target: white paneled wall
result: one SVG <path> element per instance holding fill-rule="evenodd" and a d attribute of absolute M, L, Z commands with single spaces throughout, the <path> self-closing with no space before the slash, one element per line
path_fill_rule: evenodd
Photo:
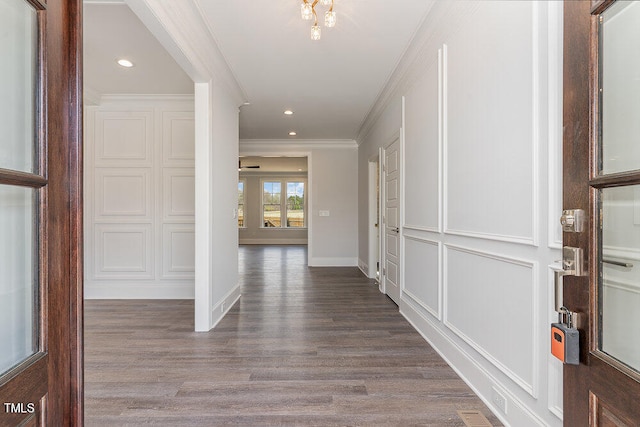
<path fill-rule="evenodd" d="M 360 222 L 368 223 L 367 163 L 392 134 L 402 128 L 404 155 L 401 167 L 404 179 L 401 244 L 401 312 L 471 386 L 507 426 L 562 425 L 562 367 L 549 356 L 549 323 L 554 320 L 552 303 L 553 265 L 559 256 L 560 234 L 558 228 L 561 187 L 561 108 L 562 2 L 457 1 L 436 3 L 382 95 L 381 100 L 359 141 Z M 366 263 L 369 250 L 368 234 L 360 228 L 360 259 Z M 494 396 L 497 391 L 506 399 L 506 408 L 495 404 Z"/>
<path fill-rule="evenodd" d="M 194 170 L 194 125 L 193 100 L 185 97 L 175 99 L 106 97 L 100 106 L 87 107 L 85 111 L 85 298 L 194 298 L 194 215 L 195 193 Z"/>

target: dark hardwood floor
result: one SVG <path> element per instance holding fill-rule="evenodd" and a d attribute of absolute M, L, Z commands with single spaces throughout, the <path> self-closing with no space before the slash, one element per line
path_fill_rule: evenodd
<path fill-rule="evenodd" d="M 478 409 L 495 425 L 501 425 L 487 408 L 399 313 L 396 305 L 356 268 L 310 268 L 306 266 L 306 246 L 245 246 L 240 248 L 240 275 L 242 297 L 215 329 L 207 333 L 193 333 L 193 301 L 184 300 L 88 300 L 85 306 L 85 397 L 87 426 L 163 425 L 168 426 L 258 426 L 281 425 L 348 426 L 465 426 L 456 410 Z"/>

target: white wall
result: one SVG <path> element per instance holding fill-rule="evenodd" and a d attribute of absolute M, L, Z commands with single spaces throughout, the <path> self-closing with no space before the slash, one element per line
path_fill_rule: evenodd
<path fill-rule="evenodd" d="M 558 224 L 561 192 L 559 158 L 561 143 L 561 2 L 458 1 L 437 2 L 387 85 L 359 137 L 359 264 L 369 265 L 368 162 L 403 128 L 403 168 L 404 178 L 402 235 L 401 312 L 508 426 L 562 425 L 561 364 L 550 357 L 548 331 L 552 313 L 552 268 L 559 255 L 561 236 Z M 506 410 L 497 407 L 493 398 L 496 391 L 506 398 Z"/>
<path fill-rule="evenodd" d="M 245 184 L 244 227 L 239 229 L 239 244 L 307 244 L 307 228 L 283 228 L 263 227 L 262 206 L 262 182 L 270 180 L 285 182 L 287 181 L 296 182 L 307 182 L 307 174 L 300 172 L 295 173 L 291 172 L 287 173 L 269 172 L 244 172 L 240 171 L 240 180 L 244 180 Z M 308 199 L 305 193 L 305 204 Z M 308 210 L 305 205 L 305 216 Z M 305 185 L 305 192 L 309 186 Z"/>
<path fill-rule="evenodd" d="M 211 269 L 210 282 L 212 309 L 210 328 L 214 326 L 240 297 L 240 288 L 238 274 L 238 254 L 237 209 L 237 183 L 238 179 L 237 162 L 239 154 L 239 110 L 224 87 L 215 81 L 210 85 L 211 91 L 211 107 L 209 111 L 213 113 L 211 121 L 211 155 L 210 159 L 211 183 L 210 203 L 212 216 L 208 238 L 211 246 L 211 254 L 209 265 Z"/>
<path fill-rule="evenodd" d="M 310 266 L 357 266 L 358 218 L 358 173 L 357 148 L 354 141 L 302 141 L 298 143 L 294 141 L 263 141 L 247 140 L 240 143 L 241 155 L 267 155 L 272 154 L 295 156 L 308 156 L 308 250 Z M 320 211 L 328 212 L 328 216 L 320 216 Z"/>
<path fill-rule="evenodd" d="M 194 122 L 192 97 L 105 97 L 100 105 L 85 108 L 84 168 L 85 172 L 84 200 L 85 216 L 85 297 L 117 299 L 138 298 L 194 298 Z"/>
<path fill-rule="evenodd" d="M 239 131 L 238 108 L 247 98 L 221 53 L 196 4 L 192 2 L 173 2 L 162 0 L 124 0 L 127 4 L 195 83 L 195 140 L 196 168 L 195 175 L 196 197 L 195 221 L 196 229 L 195 256 L 195 331 L 207 331 L 214 327 L 240 297 L 238 278 L 237 192 L 238 135 Z"/>

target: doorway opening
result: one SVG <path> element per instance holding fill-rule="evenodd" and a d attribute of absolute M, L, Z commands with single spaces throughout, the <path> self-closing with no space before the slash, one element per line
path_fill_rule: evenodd
<path fill-rule="evenodd" d="M 271 156 L 240 156 L 238 166 L 238 227 L 240 245 L 308 245 L 309 224 L 309 191 L 308 158 L 301 156 Z"/>
<path fill-rule="evenodd" d="M 369 160 L 368 167 L 369 218 L 368 223 L 369 244 L 368 267 L 366 273 L 368 277 L 374 279 L 380 285 L 381 281 L 380 256 L 381 248 L 380 239 L 381 221 L 380 184 L 380 156 L 379 154 Z"/>

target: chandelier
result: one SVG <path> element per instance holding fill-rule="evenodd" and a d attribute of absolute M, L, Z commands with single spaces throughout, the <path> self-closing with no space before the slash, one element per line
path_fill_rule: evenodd
<path fill-rule="evenodd" d="M 316 13 L 315 7 L 319 1 L 324 6 L 330 6 L 328 10 L 324 13 L 326 27 L 334 27 L 336 23 L 336 15 L 333 9 L 334 0 L 302 0 L 301 9 L 301 15 L 304 20 L 309 20 L 314 19 L 314 24 L 311 28 L 311 40 L 320 40 L 321 36 L 321 30 L 318 24 L 317 11 Z"/>

